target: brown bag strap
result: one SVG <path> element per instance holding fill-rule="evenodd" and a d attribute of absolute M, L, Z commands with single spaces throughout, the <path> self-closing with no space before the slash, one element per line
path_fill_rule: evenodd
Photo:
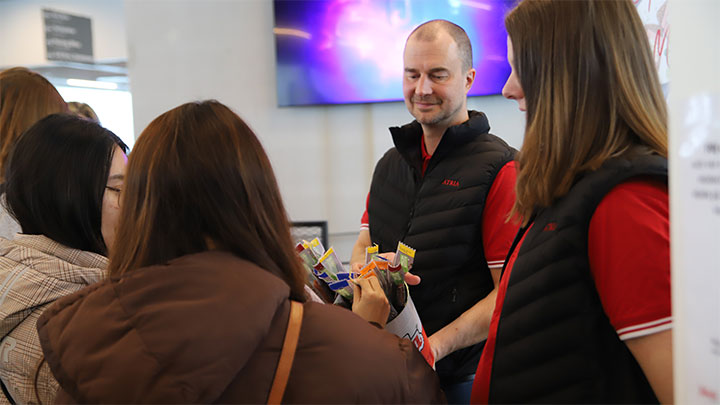
<path fill-rule="evenodd" d="M 291 301 L 291 305 L 289 319 L 283 345 L 275 374 L 268 398 L 267 404 L 280 404 L 282 400 L 294 359 L 301 327 L 303 316 L 303 304 L 297 301 Z"/>

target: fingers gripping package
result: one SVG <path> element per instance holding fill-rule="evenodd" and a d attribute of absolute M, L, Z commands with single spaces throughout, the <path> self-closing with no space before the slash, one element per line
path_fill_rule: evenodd
<path fill-rule="evenodd" d="M 352 303 L 354 280 L 372 277 L 377 278 L 390 304 L 390 312 L 385 329 L 398 336 L 411 340 L 430 365 L 434 367 L 434 359 L 423 327 L 404 279 L 405 275 L 412 267 L 416 250 L 400 242 L 394 256 L 389 260 L 380 253 L 377 244 L 366 248 L 365 265 L 357 274 L 346 270 L 332 247 L 326 250 L 317 238 L 309 242 L 303 241 L 295 247 L 307 272 L 307 285 L 328 303 L 334 302 L 349 308 Z"/>

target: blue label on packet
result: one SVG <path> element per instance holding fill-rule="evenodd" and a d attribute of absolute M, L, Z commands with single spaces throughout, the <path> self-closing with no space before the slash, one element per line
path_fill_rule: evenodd
<path fill-rule="evenodd" d="M 334 291 L 338 291 L 349 286 L 349 284 L 348 280 L 341 280 L 339 281 L 333 282 L 328 284 L 329 287 Z"/>

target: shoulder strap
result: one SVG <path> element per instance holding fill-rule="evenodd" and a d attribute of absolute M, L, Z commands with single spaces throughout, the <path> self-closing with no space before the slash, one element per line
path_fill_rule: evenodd
<path fill-rule="evenodd" d="M 282 400 L 293 363 L 303 317 L 303 304 L 297 301 L 291 301 L 291 305 L 289 319 L 282 349 L 268 398 L 267 404 L 280 404 Z"/>
<path fill-rule="evenodd" d="M 7 400 L 11 405 L 15 405 L 16 403 L 11 395 L 8 390 L 4 382 L 0 378 L 0 388 L 1 388 L 4 395 Z"/>

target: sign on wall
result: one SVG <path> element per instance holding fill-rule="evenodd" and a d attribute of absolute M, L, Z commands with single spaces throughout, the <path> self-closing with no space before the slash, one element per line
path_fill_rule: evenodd
<path fill-rule="evenodd" d="M 57 11 L 47 9 L 43 9 L 43 16 L 45 27 L 45 32 L 47 59 L 51 61 L 61 61 L 72 62 L 93 63 L 93 51 L 92 40 L 91 19 L 86 17 L 77 16 Z"/>

